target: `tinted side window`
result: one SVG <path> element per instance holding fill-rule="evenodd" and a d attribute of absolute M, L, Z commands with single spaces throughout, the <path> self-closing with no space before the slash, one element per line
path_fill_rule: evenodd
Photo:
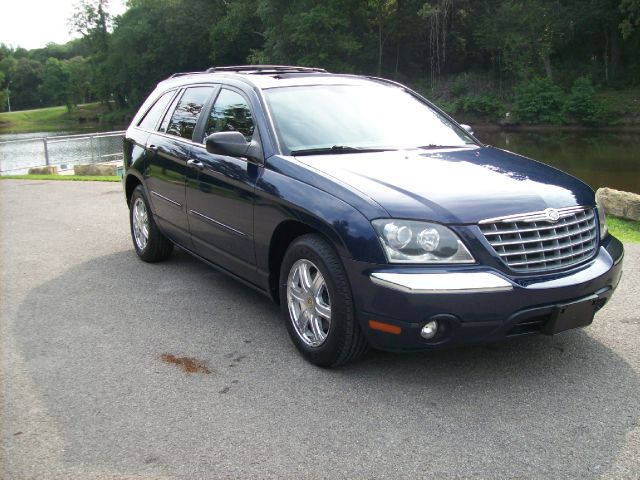
<path fill-rule="evenodd" d="M 177 105 L 172 115 L 165 133 L 191 139 L 195 128 L 198 116 L 204 105 L 212 93 L 214 89 L 213 87 L 194 87 L 186 90 Z"/>
<path fill-rule="evenodd" d="M 174 98 L 164 116 L 160 125 L 159 131 L 165 133 L 166 133 L 169 122 L 179 100 L 180 100 L 181 94 L 177 94 Z"/>
<path fill-rule="evenodd" d="M 205 136 L 213 133 L 227 131 L 238 131 L 242 133 L 249 142 L 252 138 L 255 128 L 250 109 L 246 101 L 242 95 L 230 90 L 222 89 L 212 109 L 205 128 Z"/>
<path fill-rule="evenodd" d="M 149 110 L 141 121 L 138 125 L 141 128 L 152 130 L 155 129 L 162 114 L 165 110 L 167 106 L 172 98 L 175 92 L 175 90 L 164 93 Z"/>

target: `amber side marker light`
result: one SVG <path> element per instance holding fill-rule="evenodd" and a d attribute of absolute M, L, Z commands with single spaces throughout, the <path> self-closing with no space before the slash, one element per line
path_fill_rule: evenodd
<path fill-rule="evenodd" d="M 397 326 L 377 321 L 373 320 L 369 320 L 369 328 L 380 331 L 397 335 L 401 334 L 401 328 Z"/>

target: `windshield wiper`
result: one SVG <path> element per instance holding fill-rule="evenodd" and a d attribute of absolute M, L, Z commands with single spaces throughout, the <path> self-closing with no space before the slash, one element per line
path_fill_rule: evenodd
<path fill-rule="evenodd" d="M 291 155 L 297 156 L 308 155 L 336 154 L 349 153 L 356 153 L 379 152 L 387 151 L 392 149 L 386 148 L 377 148 L 355 147 L 340 145 L 333 145 L 335 146 L 308 149 L 304 149 L 291 151 Z"/>

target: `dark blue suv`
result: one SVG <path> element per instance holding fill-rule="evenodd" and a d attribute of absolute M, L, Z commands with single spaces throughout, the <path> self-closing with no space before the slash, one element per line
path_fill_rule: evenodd
<path fill-rule="evenodd" d="M 379 78 L 328 73 L 320 69 L 278 66 L 240 66 L 176 75 L 160 83 L 138 112 L 126 133 L 124 182 L 134 248 L 142 260 L 152 262 L 167 259 L 174 244 L 270 296 L 281 308 L 290 336 L 305 359 L 327 368 L 354 360 L 372 346 L 378 349 L 416 351 L 537 333 L 553 334 L 592 323 L 595 312 L 609 300 L 621 277 L 623 245 L 608 233 L 603 212 L 596 204 L 592 189 L 576 178 L 541 163 L 479 143 L 467 126 L 462 126 L 418 94 L 397 83 Z"/>

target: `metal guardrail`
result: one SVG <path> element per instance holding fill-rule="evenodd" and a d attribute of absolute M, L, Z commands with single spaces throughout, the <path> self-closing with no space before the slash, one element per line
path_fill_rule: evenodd
<path fill-rule="evenodd" d="M 0 141 L 0 175 L 26 172 L 29 168 L 48 166 L 57 166 L 62 170 L 70 170 L 74 165 L 88 163 L 118 162 L 122 160 L 123 142 L 125 131 L 113 131 L 88 134 L 62 135 L 58 136 Z"/>

